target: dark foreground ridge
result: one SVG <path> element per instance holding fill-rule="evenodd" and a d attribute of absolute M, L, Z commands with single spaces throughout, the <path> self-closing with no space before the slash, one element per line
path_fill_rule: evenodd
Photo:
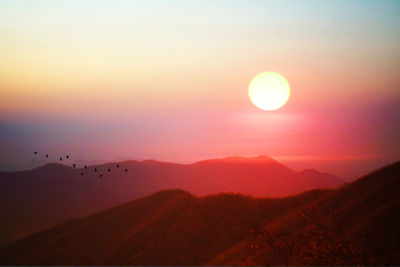
<path fill-rule="evenodd" d="M 155 160 L 118 162 L 99 165 L 73 168 L 71 164 L 67 166 L 56 163 L 48 164 L 30 171 L 26 171 L 10 173 L 0 172 L 0 214 L 7 214 L 7 218 L 0 221 L 0 248 L 11 242 L 36 232 L 69 220 L 77 218 L 139 198 L 161 190 L 180 188 L 197 196 L 201 196 L 223 192 L 233 192 L 242 194 L 263 197 L 280 197 L 299 193 L 316 188 L 330 188 L 337 187 L 343 184 L 342 180 L 332 175 L 318 172 L 307 173 L 294 171 L 268 157 L 245 158 L 235 157 L 209 160 L 191 164 L 178 164 L 154 161 Z"/>
<path fill-rule="evenodd" d="M 282 265 L 286 264 L 327 265 L 400 265 L 400 259 L 400 164 L 399 162 L 372 173 L 338 189 L 310 191 L 296 196 L 275 199 L 267 198 L 254 198 L 236 194 L 219 194 L 198 198 L 182 190 L 162 191 L 86 217 L 67 222 L 25 238 L 7 247 L 0 251 L 0 262 L 4 265 Z"/>

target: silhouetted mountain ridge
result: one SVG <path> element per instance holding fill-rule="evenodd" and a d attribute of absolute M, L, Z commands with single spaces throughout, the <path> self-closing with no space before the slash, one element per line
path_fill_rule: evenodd
<path fill-rule="evenodd" d="M 0 223 L 0 245 L 66 220 L 89 214 L 96 211 L 129 201 L 135 198 L 144 196 L 160 190 L 181 188 L 196 195 L 201 196 L 223 192 L 232 192 L 255 196 L 265 196 L 278 197 L 290 195 L 316 188 L 325 188 L 336 187 L 343 184 L 342 180 L 332 175 L 315 172 L 311 173 L 296 172 L 268 157 L 261 156 L 253 158 L 230 157 L 221 159 L 213 159 L 190 164 L 182 164 L 163 162 L 153 160 L 139 161 L 133 160 L 109 163 L 75 169 L 71 167 L 56 163 L 50 163 L 30 171 L 8 173 L 0 172 L 0 212 L 7 215 L 7 220 Z M 120 168 L 115 167 L 119 164 Z M 26 219 L 29 218 L 29 224 Z"/>
<path fill-rule="evenodd" d="M 220 158 L 208 159 L 200 161 L 193 163 L 194 165 L 198 164 L 215 163 L 265 163 L 273 163 L 278 164 L 284 166 L 272 158 L 264 155 L 260 155 L 260 156 L 253 157 L 249 157 L 231 156 Z"/>
<path fill-rule="evenodd" d="M 230 193 L 224 193 L 202 197 L 196 197 L 189 193 L 180 189 L 156 192 L 150 195 L 100 212 L 89 216 L 64 223 L 26 238 L 0 251 L 0 260 L 3 264 L 54 265 L 280 265 L 284 264 L 329 265 L 398 265 L 400 261 L 398 253 L 400 246 L 400 211 L 398 190 L 400 186 L 400 161 L 337 189 L 313 190 L 299 195 L 282 198 L 257 198 Z"/>

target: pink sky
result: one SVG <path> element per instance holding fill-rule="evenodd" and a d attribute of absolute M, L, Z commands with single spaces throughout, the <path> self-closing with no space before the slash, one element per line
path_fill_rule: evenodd
<path fill-rule="evenodd" d="M 28 161 L 34 149 L 58 155 L 64 151 L 87 160 L 128 158 L 141 159 L 151 158 L 170 161 L 189 162 L 211 157 L 266 155 L 274 157 L 295 168 L 315 168 L 345 177 L 354 177 L 400 158 L 400 113 L 400 80 L 399 75 L 400 49 L 400 4 L 388 1 L 336 1 L 328 2 L 312 1 L 306 6 L 298 2 L 252 2 L 247 1 L 198 3 L 151 1 L 144 3 L 81 3 L 73 1 L 68 3 L 39 1 L 34 3 L 18 1 L 0 4 L 0 120 L 1 151 L 0 164 Z M 291 87 L 291 96 L 285 107 L 273 112 L 261 111 L 251 104 L 247 95 L 248 84 L 255 75 L 264 71 L 275 71 L 285 76 Z"/>

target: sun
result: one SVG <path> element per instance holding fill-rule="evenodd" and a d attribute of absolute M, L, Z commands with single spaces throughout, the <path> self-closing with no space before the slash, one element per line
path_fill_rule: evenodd
<path fill-rule="evenodd" d="M 255 76 L 251 81 L 249 85 L 248 91 L 249 97 L 253 104 L 260 109 L 269 111 L 276 110 L 282 107 L 288 100 L 290 96 L 290 87 L 288 82 L 285 77 L 278 73 L 274 72 L 264 72 Z"/>

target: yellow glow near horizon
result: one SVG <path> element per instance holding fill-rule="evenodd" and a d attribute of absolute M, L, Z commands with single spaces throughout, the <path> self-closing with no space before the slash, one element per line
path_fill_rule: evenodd
<path fill-rule="evenodd" d="M 290 96 L 290 87 L 288 81 L 281 74 L 273 72 L 264 72 L 255 76 L 250 83 L 248 91 L 249 97 L 253 104 L 257 107 L 264 110 L 270 111 L 278 109 L 282 107 L 286 103 Z"/>

